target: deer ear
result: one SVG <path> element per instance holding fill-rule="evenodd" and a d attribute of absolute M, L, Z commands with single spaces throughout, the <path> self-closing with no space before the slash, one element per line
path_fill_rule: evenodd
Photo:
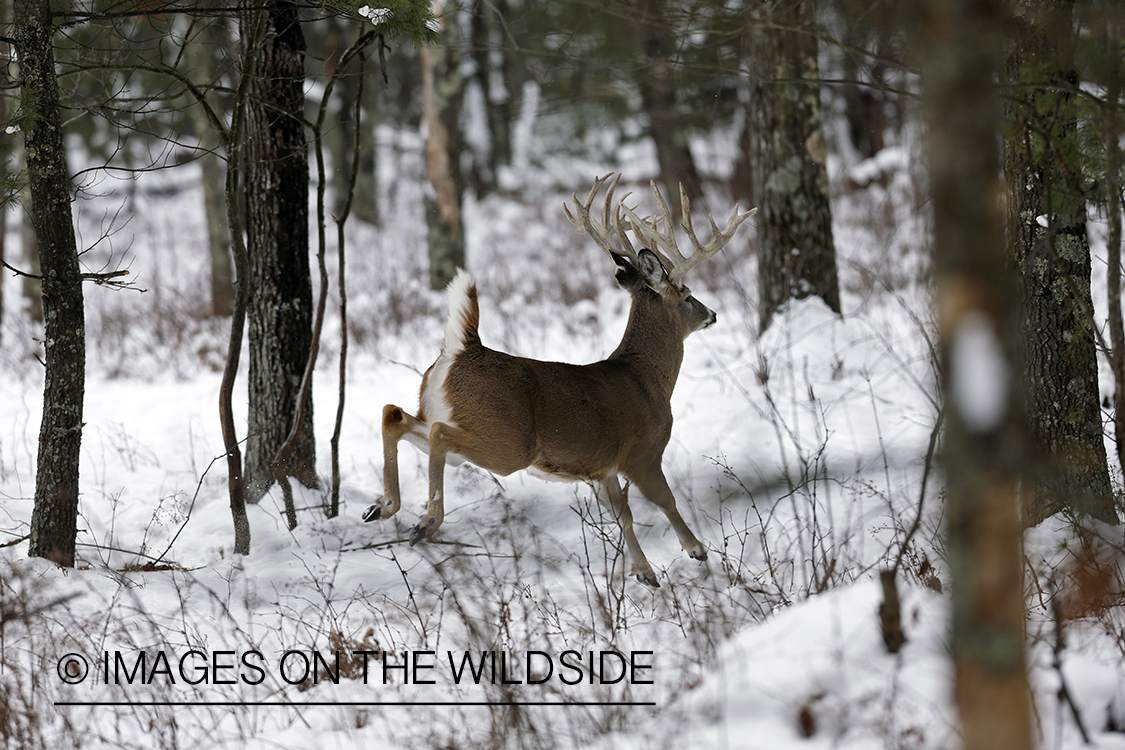
<path fill-rule="evenodd" d="M 647 286 L 659 293 L 667 284 L 667 274 L 658 257 L 648 249 L 641 249 L 638 254 L 638 271 Z"/>
<path fill-rule="evenodd" d="M 615 279 L 621 287 L 627 290 L 631 290 L 640 279 L 637 269 L 627 257 L 611 252 L 611 256 L 618 268 L 615 274 Z"/>

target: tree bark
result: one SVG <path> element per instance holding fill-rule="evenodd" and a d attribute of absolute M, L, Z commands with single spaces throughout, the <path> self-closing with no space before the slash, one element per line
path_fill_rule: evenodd
<path fill-rule="evenodd" d="M 42 270 L 42 293 L 45 305 L 45 379 L 43 416 L 39 435 L 35 500 L 31 524 L 29 555 L 46 558 L 66 567 L 74 566 L 79 490 L 79 466 L 84 396 L 85 336 L 82 281 L 70 204 L 70 178 L 66 163 L 59 110 L 59 100 L 52 43 L 53 27 L 49 0 L 16 0 L 14 7 L 15 33 L 23 90 L 36 106 L 37 118 L 23 131 L 31 198 L 31 217 L 38 240 Z"/>
<path fill-rule="evenodd" d="M 309 401 L 299 442 L 284 466 L 273 466 L 273 459 L 285 441 L 295 413 L 296 399 L 311 344 L 312 304 L 308 226 L 308 153 L 303 121 L 304 41 L 296 5 L 280 0 L 272 0 L 265 9 L 251 12 L 263 14 L 264 34 L 254 54 L 256 59 L 247 111 L 248 128 L 245 161 L 249 272 L 248 329 L 249 369 L 249 421 L 245 473 L 249 480 L 247 500 L 256 502 L 278 477 L 293 476 L 309 487 L 316 486 L 313 411 Z"/>
<path fill-rule="evenodd" d="M 1071 2 L 1045 0 L 1031 4 L 1021 26 L 1024 30 L 1005 66 L 1011 95 L 1007 97 L 1007 118 L 1015 127 L 1004 143 L 1004 163 L 1008 186 L 1009 255 L 1016 272 L 1021 315 L 1023 377 L 1030 440 L 1042 459 L 1031 462 L 1024 492 L 1026 520 L 1034 524 L 1063 509 L 1116 524 L 1101 418 L 1091 291 L 1091 263 L 1083 188 L 1072 175 L 1080 174 L 1076 103 L 1077 75 L 1073 62 Z"/>
<path fill-rule="evenodd" d="M 811 0 L 770 0 L 754 5 L 747 22 L 746 49 L 753 81 L 751 116 L 753 183 L 758 206 L 759 304 L 760 330 L 766 330 L 777 310 L 791 298 L 821 297 L 833 311 L 840 313 L 840 297 L 829 201 L 823 117 L 820 102 L 816 36 L 812 33 L 815 7 Z"/>
<path fill-rule="evenodd" d="M 459 35 L 454 8 L 447 6 L 441 19 L 443 44 L 422 48 L 421 53 L 423 75 L 424 121 L 426 128 L 426 172 L 429 185 L 424 199 L 427 224 L 431 287 L 436 290 L 444 288 L 453 278 L 458 268 L 465 267 L 465 243 L 462 210 L 463 179 L 460 166 L 462 143 L 459 122 L 464 81 L 458 73 L 460 53 Z"/>
<path fill-rule="evenodd" d="M 941 454 L 946 473 L 948 538 L 947 549 L 952 579 L 952 652 L 955 669 L 954 695 L 960 714 L 965 750 L 1024 750 L 1032 747 L 1029 693 L 1025 672 L 1023 574 L 1020 525 L 1017 510 L 1017 483 L 1025 456 L 1015 353 L 1018 310 L 1005 257 L 998 146 L 999 104 L 994 82 L 1004 29 L 1002 0 L 924 0 L 913 24 L 922 62 L 923 109 L 927 130 L 934 222 L 934 261 L 946 427 Z"/>

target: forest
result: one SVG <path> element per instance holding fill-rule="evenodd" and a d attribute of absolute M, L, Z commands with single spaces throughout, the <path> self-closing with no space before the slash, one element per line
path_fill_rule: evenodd
<path fill-rule="evenodd" d="M 1125 323 L 1122 312 L 1121 96 L 1125 8 L 1096 0 L 0 0 L 0 745 L 13 748 L 378 747 L 399 748 L 1125 748 Z"/>

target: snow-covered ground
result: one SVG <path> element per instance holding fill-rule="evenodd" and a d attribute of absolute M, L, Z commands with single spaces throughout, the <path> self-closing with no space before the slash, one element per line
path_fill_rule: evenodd
<path fill-rule="evenodd" d="M 300 526 L 288 531 L 277 489 L 250 510 L 251 555 L 235 557 L 216 400 L 227 322 L 205 320 L 205 239 L 197 174 L 189 167 L 147 183 L 101 185 L 105 197 L 81 208 L 84 243 L 101 236 L 118 206 L 133 219 L 95 251 L 123 257 L 144 293 L 88 287 L 89 347 L 77 568 L 68 571 L 26 556 L 26 540 L 0 548 L 0 726 L 8 746 L 347 748 L 355 747 L 804 748 L 955 748 L 959 744 L 947 644 L 948 578 L 940 536 L 940 476 L 921 497 L 922 475 L 936 413 L 923 215 L 906 151 L 894 149 L 848 171 L 836 168 L 834 206 L 845 314 L 841 321 L 815 299 L 792 304 L 763 336 L 757 336 L 756 271 L 747 227 L 719 258 L 689 278 L 696 296 L 718 312 L 719 325 L 690 337 L 673 404 L 676 422 L 663 464 L 686 521 L 710 550 L 705 564 L 686 557 L 661 512 L 632 494 L 638 535 L 662 585 L 654 591 L 630 579 L 617 528 L 581 484 L 547 483 L 520 473 L 501 479 L 469 465 L 447 469 L 446 519 L 435 541 L 411 548 L 405 541 L 425 499 L 425 457 L 407 444 L 400 448 L 404 509 L 388 522 L 363 524 L 359 515 L 382 491 L 381 413 L 384 403 L 415 409 L 421 373 L 436 357 L 445 320 L 445 298 L 427 289 L 416 144 L 406 143 L 382 160 L 386 226 L 349 229 L 348 276 L 352 340 L 341 451 L 342 515 L 325 518 L 325 492 L 296 489 Z M 479 281 L 482 339 L 493 348 L 542 359 L 593 362 L 612 351 L 625 326 L 629 296 L 614 286 L 611 262 L 566 223 L 561 203 L 619 163 L 565 164 L 540 158 L 505 180 L 506 192 L 466 206 L 470 266 Z M 1030 596 L 1029 657 L 1040 746 L 1065 749 L 1083 744 L 1073 713 L 1058 697 L 1061 673 L 1096 747 L 1124 747 L 1125 691 L 1125 644 L 1119 612 L 1074 621 L 1056 669 L 1054 622 L 1041 597 Z M 17 281 L 7 274 L 0 370 L 0 545 L 29 533 L 42 387 L 35 328 L 20 314 Z M 329 481 L 329 440 L 335 413 L 339 322 L 334 285 L 314 393 L 320 474 Z M 922 524 L 907 549 L 900 579 L 906 645 L 888 655 L 879 634 L 880 572 L 895 560 L 922 501 Z M 1060 520 L 1030 533 L 1029 583 L 1064 564 L 1069 531 Z M 623 154 L 629 188 L 644 202 L 650 153 Z M 716 186 L 706 207 L 725 218 L 730 202 Z M 66 670 L 84 664 L 89 671 L 76 683 Z M 922 585 L 934 575 L 946 594 Z"/>

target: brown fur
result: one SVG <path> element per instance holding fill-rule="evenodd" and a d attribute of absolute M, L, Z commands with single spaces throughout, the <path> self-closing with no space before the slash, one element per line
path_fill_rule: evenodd
<path fill-rule="evenodd" d="M 632 570 L 645 584 L 659 585 L 632 531 L 632 514 L 617 477 L 622 474 L 667 515 L 683 546 L 694 557 L 704 560 L 707 552 L 680 517 L 660 464 L 672 430 L 671 396 L 683 357 L 683 340 L 692 332 L 713 322 L 715 314 L 688 295 L 687 289 L 672 287 L 665 279 L 645 278 L 629 264 L 624 264 L 618 278 L 633 296 L 629 321 L 620 344 L 607 360 L 586 365 L 546 362 L 513 356 L 484 347 L 478 333 L 479 311 L 475 283 L 465 289 L 465 305 L 451 300 L 451 316 L 460 313 L 461 321 L 452 320 L 442 348 L 458 349 L 441 384 L 431 382 L 437 362 L 423 377 L 418 418 L 391 404 L 383 412 L 385 498 L 365 513 L 365 521 L 391 517 L 401 506 L 397 466 L 398 441 L 405 438 L 429 452 L 430 493 L 426 516 L 412 532 L 411 544 L 430 537 L 442 523 L 444 512 L 444 468 L 447 458 L 460 457 L 502 477 L 528 467 L 564 479 L 589 481 L 621 525 L 633 559 Z M 428 388 L 438 387 L 450 411 L 449 421 L 429 423 L 424 406 Z"/>

